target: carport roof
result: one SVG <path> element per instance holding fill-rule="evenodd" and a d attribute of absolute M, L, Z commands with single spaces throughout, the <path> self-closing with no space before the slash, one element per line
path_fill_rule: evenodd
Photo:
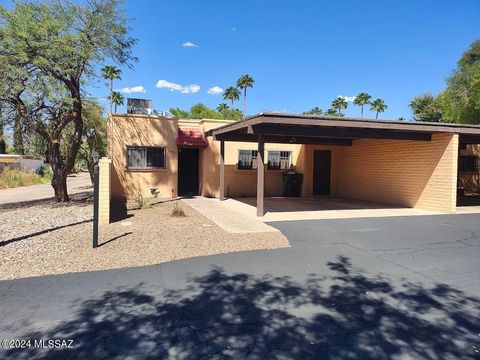
<path fill-rule="evenodd" d="M 205 136 L 213 136 L 216 140 L 257 142 L 258 134 L 263 134 L 266 142 L 312 144 L 350 145 L 353 140 L 364 138 L 410 140 L 429 141 L 433 133 L 452 133 L 459 134 L 462 143 L 480 143 L 480 127 L 479 125 L 401 121 L 377 120 L 358 118 L 285 114 L 263 112 L 240 121 L 229 124 L 207 131 Z"/>

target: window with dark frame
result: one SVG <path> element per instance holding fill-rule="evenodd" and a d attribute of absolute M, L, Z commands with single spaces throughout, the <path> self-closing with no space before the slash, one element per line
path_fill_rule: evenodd
<path fill-rule="evenodd" d="M 462 172 L 478 172 L 479 170 L 479 157 L 475 156 L 471 156 L 463 155 L 465 156 L 460 156 L 459 161 L 459 171 Z"/>
<path fill-rule="evenodd" d="M 267 169 L 272 170 L 287 170 L 290 168 L 291 164 L 291 151 L 268 151 L 268 158 Z"/>
<path fill-rule="evenodd" d="M 257 169 L 257 161 L 258 151 L 256 150 L 239 150 L 238 167 L 239 170 L 246 170 Z"/>
<path fill-rule="evenodd" d="M 130 169 L 160 169 L 165 168 L 165 163 L 166 153 L 165 148 L 161 147 L 147 147 L 131 146 L 127 146 L 127 167 Z"/>

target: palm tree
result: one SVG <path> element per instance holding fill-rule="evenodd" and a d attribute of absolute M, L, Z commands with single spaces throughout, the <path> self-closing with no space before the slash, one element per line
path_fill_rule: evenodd
<path fill-rule="evenodd" d="M 315 107 L 311 109 L 310 110 L 303 113 L 303 115 L 321 115 L 323 113 L 322 109 L 319 108 L 319 107 Z"/>
<path fill-rule="evenodd" d="M 336 109 L 334 108 L 330 108 L 323 114 L 330 116 L 338 116 L 337 113 Z"/>
<path fill-rule="evenodd" d="M 344 97 L 338 96 L 332 103 L 332 108 L 336 109 L 338 112 L 339 117 L 341 114 L 341 110 L 343 109 L 347 109 L 348 105 L 347 101 L 343 98 Z"/>
<path fill-rule="evenodd" d="M 111 93 L 110 102 L 114 104 L 115 106 L 114 112 L 117 113 L 117 105 L 123 105 L 125 100 L 123 96 L 120 92 L 113 92 Z"/>
<path fill-rule="evenodd" d="M 224 100 L 230 100 L 232 104 L 232 109 L 234 106 L 234 101 L 238 101 L 240 96 L 240 92 L 239 91 L 236 87 L 230 86 L 225 91 L 223 95 Z"/>
<path fill-rule="evenodd" d="M 255 81 L 252 77 L 247 74 L 243 74 L 245 75 L 241 75 L 239 79 L 237 80 L 236 85 L 238 88 L 243 89 L 243 115 L 245 118 L 246 114 L 246 101 L 247 89 L 248 87 L 253 88 L 253 83 L 254 85 Z"/>
<path fill-rule="evenodd" d="M 113 80 L 116 79 L 121 79 L 121 75 L 120 77 L 122 71 L 114 66 L 109 65 L 102 67 L 102 77 L 105 79 L 110 80 L 110 97 L 109 95 L 110 101 L 110 113 L 112 112 L 112 108 L 113 90 Z"/>
<path fill-rule="evenodd" d="M 221 103 L 217 106 L 216 110 L 220 113 L 224 113 L 223 112 L 229 109 L 228 105 L 225 103 Z"/>
<path fill-rule="evenodd" d="M 355 97 L 354 102 L 353 100 L 354 105 L 361 106 L 361 116 L 363 119 L 363 113 L 364 115 L 363 109 L 364 111 L 364 105 L 369 104 L 370 102 L 371 97 L 369 94 L 362 92 Z"/>
<path fill-rule="evenodd" d="M 376 112 L 376 119 L 378 119 L 378 115 L 380 112 L 384 112 L 388 107 L 384 102 L 382 99 L 375 99 L 371 103 L 370 102 L 371 106 L 370 110 Z"/>

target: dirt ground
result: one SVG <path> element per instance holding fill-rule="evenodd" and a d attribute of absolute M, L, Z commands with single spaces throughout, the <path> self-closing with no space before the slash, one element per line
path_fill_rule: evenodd
<path fill-rule="evenodd" d="M 148 209 L 128 211 L 128 218 L 100 227 L 100 247 L 92 249 L 92 202 L 91 193 L 74 194 L 71 204 L 59 205 L 50 200 L 26 205 L 0 207 L 0 280 L 56 274 L 110 269 L 148 265 L 195 257 L 232 252 L 289 247 L 288 241 L 280 232 L 243 234 L 228 233 L 200 214 L 183 203 L 179 203 L 180 208 L 184 210 L 186 216 L 180 217 L 171 216 L 175 202 L 160 204 Z"/>

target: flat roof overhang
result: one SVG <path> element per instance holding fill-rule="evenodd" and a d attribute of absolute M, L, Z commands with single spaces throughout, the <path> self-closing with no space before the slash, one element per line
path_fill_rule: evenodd
<path fill-rule="evenodd" d="M 480 143 L 480 125 L 464 125 L 445 123 L 435 123 L 360 119 L 356 118 L 347 118 L 320 116 L 295 115 L 272 113 L 261 113 L 240 121 L 207 131 L 205 136 L 213 136 L 215 140 L 224 141 L 257 142 L 259 134 L 263 135 L 266 143 L 283 143 L 318 144 L 348 146 L 356 139 L 380 139 L 403 140 L 430 141 L 433 133 L 453 133 L 460 134 L 460 143 Z"/>

